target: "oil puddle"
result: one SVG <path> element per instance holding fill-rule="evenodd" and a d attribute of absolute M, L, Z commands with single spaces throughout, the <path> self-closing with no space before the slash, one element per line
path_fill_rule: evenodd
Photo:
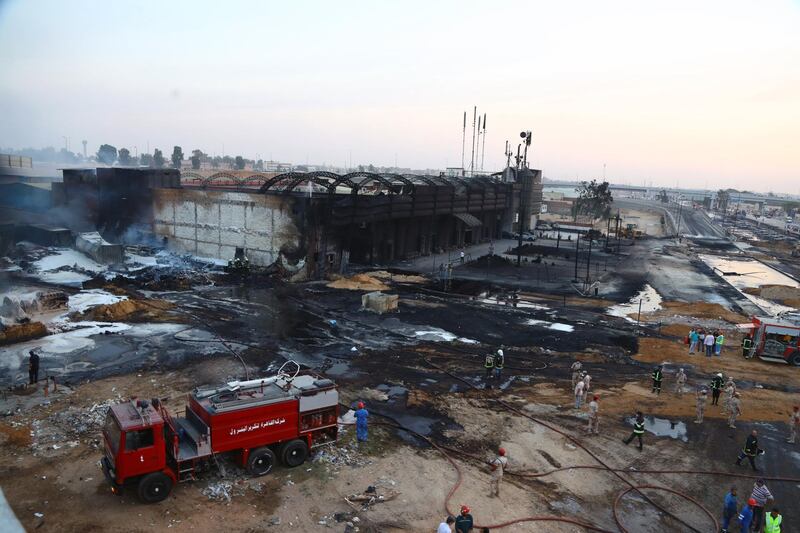
<path fill-rule="evenodd" d="M 408 392 L 408 388 L 398 385 L 381 384 L 374 388 L 380 391 L 386 393 L 389 398 L 393 398 L 404 395 Z"/>
<path fill-rule="evenodd" d="M 645 430 L 659 437 L 667 437 L 685 442 L 688 442 L 687 429 L 685 422 L 673 422 L 669 420 L 646 415 L 645 420 Z M 625 420 L 629 425 L 633 425 L 635 417 L 629 417 Z"/>
<path fill-rule="evenodd" d="M 764 285 L 777 285 L 798 288 L 800 283 L 763 263 L 748 259 L 737 259 L 726 257 L 707 255 L 700 255 L 699 258 L 710 267 L 746 298 L 763 310 L 773 316 L 789 311 L 794 309 L 755 295 L 749 294 L 744 290 L 758 288 Z"/>
<path fill-rule="evenodd" d="M 627 302 L 609 307 L 605 312 L 612 316 L 622 317 L 631 322 L 636 321 L 627 315 L 639 313 L 641 304 L 641 312 L 644 313 L 654 312 L 661 309 L 662 299 L 661 295 L 650 285 L 646 284 L 642 290 Z"/>

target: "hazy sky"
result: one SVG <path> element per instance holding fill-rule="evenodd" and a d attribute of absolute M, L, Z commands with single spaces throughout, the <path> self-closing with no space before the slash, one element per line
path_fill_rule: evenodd
<path fill-rule="evenodd" d="M 63 146 L 67 135 L 75 151 L 86 138 L 92 152 L 103 142 L 119 147 L 170 151 L 174 144 L 215 154 L 243 155 L 295 162 L 344 164 L 352 153 L 352 163 L 405 166 L 438 168 L 460 165 L 462 113 L 474 105 L 487 114 L 486 168 L 500 168 L 506 138 L 517 142 L 521 129 L 534 130 L 533 163 L 553 179 L 599 177 L 607 163 L 607 176 L 617 182 L 723 186 L 800 193 L 800 1 L 646 1 L 397 2 L 81 1 L 0 0 L 0 146 Z"/>

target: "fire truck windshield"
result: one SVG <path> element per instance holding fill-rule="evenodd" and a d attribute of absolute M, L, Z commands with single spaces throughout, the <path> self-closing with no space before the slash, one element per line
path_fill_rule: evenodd
<path fill-rule="evenodd" d="M 115 455 L 118 450 L 120 441 L 120 436 L 121 432 L 118 424 L 111 412 L 111 410 L 109 410 L 105 419 L 103 432 L 107 439 Z"/>

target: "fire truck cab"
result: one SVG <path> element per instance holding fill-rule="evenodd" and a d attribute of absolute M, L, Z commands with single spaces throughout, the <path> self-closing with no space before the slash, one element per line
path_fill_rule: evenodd
<path fill-rule="evenodd" d="M 786 363 L 796 366 L 800 366 L 800 351 L 797 344 L 800 339 L 800 322 L 789 319 L 779 319 L 768 317 L 758 317 L 754 316 L 751 323 L 736 325 L 740 329 L 746 331 L 752 342 L 750 349 L 742 355 L 749 358 L 756 356 L 763 360 Z"/>
<path fill-rule="evenodd" d="M 297 467 L 305 461 L 311 449 L 335 442 L 338 428 L 338 392 L 333 381 L 313 374 L 291 376 L 281 373 L 274 377 L 229 383 L 223 387 L 211 389 L 195 389 L 191 394 L 183 416 L 173 416 L 158 399 L 132 401 L 112 406 L 108 411 L 103 430 L 104 452 L 101 465 L 113 492 L 119 494 L 127 487 L 135 487 L 140 499 L 148 503 L 163 501 L 176 483 L 196 479 L 195 474 L 218 454 L 229 453 L 253 476 L 268 475 L 279 458 L 287 467 Z"/>

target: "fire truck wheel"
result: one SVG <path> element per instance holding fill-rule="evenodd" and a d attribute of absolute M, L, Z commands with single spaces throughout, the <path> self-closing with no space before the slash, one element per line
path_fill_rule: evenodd
<path fill-rule="evenodd" d="M 276 459 L 274 452 L 270 448 L 264 447 L 252 451 L 249 456 L 247 464 L 247 469 L 250 474 L 256 476 L 260 476 L 268 474 L 273 469 Z"/>
<path fill-rule="evenodd" d="M 145 476 L 139 481 L 138 488 L 138 495 L 141 500 L 146 503 L 156 503 L 164 500 L 170 493 L 172 486 L 172 480 L 165 474 L 161 472 L 154 472 Z"/>
<path fill-rule="evenodd" d="M 795 366 L 800 366 L 800 352 L 797 352 L 790 358 L 789 363 Z"/>
<path fill-rule="evenodd" d="M 297 439 L 285 443 L 281 446 L 279 454 L 283 463 L 289 467 L 296 467 L 304 463 L 308 455 L 308 447 L 304 441 Z"/>

